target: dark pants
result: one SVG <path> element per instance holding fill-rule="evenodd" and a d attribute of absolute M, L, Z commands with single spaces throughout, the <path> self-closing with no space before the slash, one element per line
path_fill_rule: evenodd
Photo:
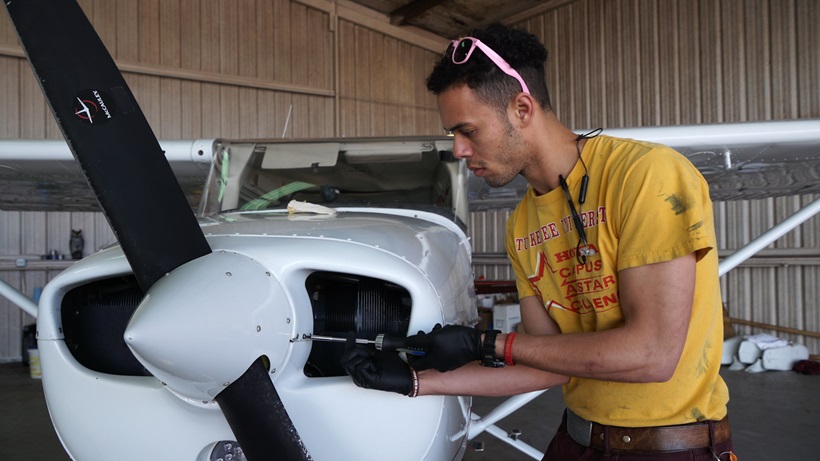
<path fill-rule="evenodd" d="M 561 423 L 544 456 L 543 461 L 595 461 L 602 460 L 611 461 L 615 460 L 622 461 L 728 461 L 732 446 L 731 440 L 715 445 L 711 448 L 705 448 L 683 451 L 646 454 L 612 453 L 581 445 L 574 441 L 567 432 L 566 423 L 566 412 Z"/>

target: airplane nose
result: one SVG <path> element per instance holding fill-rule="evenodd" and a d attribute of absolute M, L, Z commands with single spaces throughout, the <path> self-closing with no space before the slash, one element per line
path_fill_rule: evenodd
<path fill-rule="evenodd" d="M 271 272 L 259 263 L 242 255 L 218 251 L 180 266 L 153 285 L 134 314 L 124 334 L 125 342 L 147 370 L 176 393 L 195 401 L 208 401 L 244 373 L 250 363 L 264 355 L 270 362 L 271 369 L 283 370 L 293 333 L 295 315 L 284 290 Z"/>

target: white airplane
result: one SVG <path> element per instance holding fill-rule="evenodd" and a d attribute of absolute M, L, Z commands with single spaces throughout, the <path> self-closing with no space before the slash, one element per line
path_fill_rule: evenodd
<path fill-rule="evenodd" d="M 162 142 L 162 150 L 193 200 L 200 196 L 199 224 L 213 252 L 170 272 L 144 294 L 120 245 L 111 246 L 74 264 L 46 286 L 38 307 L 5 285 L 0 291 L 38 318 L 38 338 L 47 402 L 57 433 L 73 459 L 141 459 L 159 448 L 172 459 L 215 460 L 238 446 L 215 398 L 227 383 L 233 383 L 257 357 L 267 356 L 266 370 L 311 459 L 395 459 L 418 460 L 459 459 L 468 442 L 484 430 L 539 460 L 541 453 L 493 424 L 540 394 L 516 396 L 484 418 L 470 413 L 470 397 L 426 397 L 413 400 L 355 387 L 338 365 L 341 344 L 311 342 L 305 336 L 341 336 L 351 330 L 370 340 L 380 333 L 404 335 L 442 323 L 474 324 L 477 318 L 466 223 L 469 211 L 510 206 L 524 190 L 517 181 L 504 190 L 489 189 L 451 157 L 452 140 L 446 137 L 417 138 L 375 139 L 232 141 L 218 139 Z M 607 134 L 665 142 L 688 154 L 711 180 L 713 194 L 727 198 L 761 196 L 775 180 L 797 191 L 816 192 L 820 120 L 606 130 Z M 65 200 L 47 180 L 57 177 L 63 190 L 73 190 L 71 209 L 97 210 L 96 201 L 64 141 L 0 140 L 0 168 L 13 172 L 0 195 L 2 209 L 65 210 Z M 721 274 L 820 210 L 817 200 L 721 265 Z M 753 171 L 743 172 L 751 157 L 756 162 Z M 206 187 L 195 188 L 198 177 Z M 396 455 L 395 446 L 408 447 Z"/>
<path fill-rule="evenodd" d="M 374 339 L 379 334 L 405 335 L 443 323 L 475 324 L 478 319 L 467 224 L 469 211 L 510 206 L 521 196 L 526 184 L 517 182 L 504 189 L 489 189 L 452 156 L 452 140 L 442 138 L 233 141 L 221 139 L 157 142 L 118 72 L 79 10 L 68 1 L 46 14 L 32 2 L 6 3 L 23 42 L 46 30 L 54 41 L 32 41 L 26 50 L 67 141 L 0 141 L 1 208 L 35 210 L 104 210 L 120 242 L 71 265 L 45 287 L 37 306 L 3 282 L 0 292 L 37 318 L 37 336 L 46 400 L 55 429 L 68 454 L 75 460 L 136 460 L 156 458 L 180 460 L 454 460 L 462 458 L 469 441 L 484 430 L 538 460 L 543 454 L 494 424 L 541 393 L 517 395 L 483 417 L 471 413 L 471 397 L 426 396 L 415 399 L 357 388 L 340 368 L 341 343 L 312 341 L 319 336 L 339 337 L 352 330 L 360 339 Z M 819 192 L 820 120 L 608 130 L 606 134 L 663 142 L 686 154 L 707 175 L 716 199 Z M 106 88 L 111 120 L 92 126 L 74 117 L 72 106 L 54 103 L 88 88 Z M 819 199 L 747 248 L 748 253 L 820 211 Z M 84 54 L 55 66 L 53 60 L 81 40 Z M 198 198 L 198 222 L 190 209 Z M 55 186 L 72 196 L 51 194 Z M 92 70 L 75 78 L 76 68 Z M 62 78 L 41 78 L 54 71 Z"/>

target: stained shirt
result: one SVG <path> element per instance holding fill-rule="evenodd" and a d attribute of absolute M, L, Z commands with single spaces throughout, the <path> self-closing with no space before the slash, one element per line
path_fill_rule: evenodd
<path fill-rule="evenodd" d="M 579 211 L 590 247 L 596 252 L 582 265 L 576 258 L 579 240 L 564 193 L 560 188 L 538 196 L 531 188 L 507 221 L 506 248 L 515 272 L 519 297 L 536 296 L 563 333 L 602 331 L 622 326 L 624 322 L 618 286 L 620 270 L 667 261 L 695 252 L 697 257 L 695 295 L 686 342 L 676 370 L 669 381 L 661 383 L 625 383 L 573 377 L 563 388 L 565 404 L 581 417 L 603 424 L 631 427 L 683 424 L 708 419 L 718 420 L 725 417 L 729 391 L 719 374 L 722 355 L 723 321 L 713 214 L 707 183 L 691 162 L 674 150 L 661 145 L 600 135 L 586 142 L 582 154 L 590 177 L 586 200 Z M 566 179 L 576 208 L 584 166 L 579 162 Z"/>

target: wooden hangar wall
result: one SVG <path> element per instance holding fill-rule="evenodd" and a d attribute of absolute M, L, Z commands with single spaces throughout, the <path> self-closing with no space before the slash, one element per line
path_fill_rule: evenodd
<path fill-rule="evenodd" d="M 159 139 L 224 138 L 302 138 L 411 135 L 441 133 L 434 97 L 426 93 L 424 77 L 448 41 L 419 31 L 402 29 L 389 25 L 389 19 L 347 3 L 322 0 L 80 0 L 81 5 L 118 64 Z M 72 261 L 39 259 L 53 250 L 69 259 L 70 229 L 82 229 L 85 242 L 85 256 L 116 240 L 102 213 L 0 211 L 0 278 L 31 296 Z M 1 11 L 0 24 L 0 139 L 58 139 L 62 137 L 19 45 L 6 12 Z M 34 320 L 0 296 L 0 362 L 21 358 L 21 330 Z M 25 269 L 16 266 L 18 257 L 28 260 Z"/>
<path fill-rule="evenodd" d="M 219 137 L 301 137 L 439 134 L 441 129 L 433 98 L 424 91 L 423 80 L 447 40 L 392 27 L 385 18 L 341 1 L 313 0 L 138 0 L 83 0 L 82 4 L 117 60 L 160 139 Z M 810 25 L 820 23 L 820 6 L 813 0 L 576 0 L 556 9 L 512 18 L 511 24 L 529 29 L 544 39 L 549 49 L 548 76 L 558 116 L 572 128 L 688 124 L 820 117 L 820 47 L 820 31 Z M 820 330 L 818 306 L 820 223 L 816 217 L 768 248 L 765 255 L 723 277 L 722 290 L 733 318 L 816 332 Z M 41 213 L 0 211 L 0 278 L 30 294 L 71 262 L 38 259 L 53 249 L 68 256 L 69 229 L 83 229 L 86 255 L 115 239 L 100 213 Z M 0 138 L 56 138 L 60 137 L 4 13 L 0 18 Z M 814 198 L 805 196 L 715 204 L 721 253 L 740 247 Z M 507 212 L 476 213 L 470 222 L 478 277 L 506 280 L 512 277 L 503 254 L 503 227 Z M 33 320 L 0 298 L 0 361 L 19 358 L 21 328 Z M 820 353 L 820 340 L 771 330 L 741 327 L 743 332 L 767 331 L 807 344 L 814 354 Z M 25 271 L 14 266 L 20 255 L 31 258 Z"/>
<path fill-rule="evenodd" d="M 570 127 L 582 129 L 794 119 L 820 117 L 820 3 L 815 0 L 579 0 L 535 17 L 525 17 L 511 22 L 540 36 L 548 48 L 547 79 L 558 117 Z M 805 344 L 814 355 L 820 353 L 820 217 L 816 216 L 765 249 L 755 258 L 721 278 L 723 298 L 738 332 L 747 334 L 765 332 Z M 720 254 L 728 255 L 818 197 L 813 195 L 714 203 Z M 476 277 L 505 280 L 513 278 L 510 267 L 504 260 L 503 227 L 508 211 L 475 214 L 471 220 Z M 749 323 L 775 325 L 786 330 L 752 327 Z M 809 336 L 788 333 L 792 330 L 809 331 Z"/>
<path fill-rule="evenodd" d="M 310 138 L 340 136 L 408 135 L 441 131 L 433 97 L 425 92 L 423 81 L 432 63 L 447 43 L 444 39 L 391 26 L 386 18 L 324 0 L 177 0 L 99 1 L 79 1 L 118 64 L 159 139 L 223 138 Z M 4 115 L 3 137 L 60 138 L 5 14 L 0 15 L 0 68 L 6 92 L 2 104 Z M 19 121 L 8 116 L 22 108 Z"/>

